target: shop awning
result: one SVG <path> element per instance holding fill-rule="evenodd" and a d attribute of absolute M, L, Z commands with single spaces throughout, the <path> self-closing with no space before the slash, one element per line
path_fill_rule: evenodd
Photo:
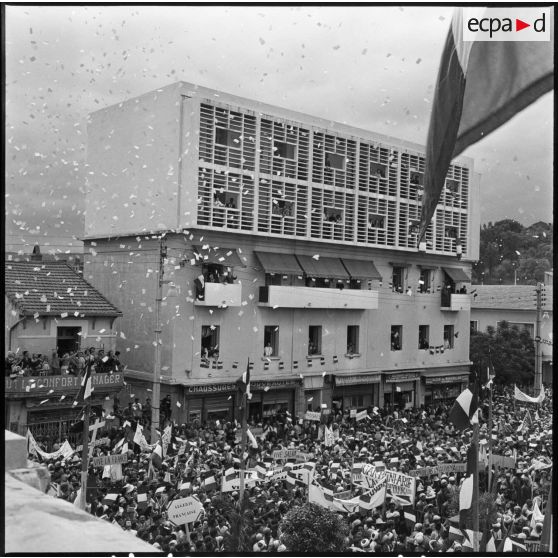
<path fill-rule="evenodd" d="M 228 266 L 237 266 L 245 267 L 245 264 L 241 260 L 236 250 L 236 249 L 196 245 L 193 248 L 193 256 L 197 263 L 205 263 L 218 264 Z"/>
<path fill-rule="evenodd" d="M 381 373 L 376 373 L 374 374 L 370 374 L 348 375 L 335 375 L 335 382 L 336 386 L 344 386 L 365 384 L 369 384 L 380 383 L 381 379 Z"/>
<path fill-rule="evenodd" d="M 471 282 L 471 278 L 467 274 L 462 268 L 453 268 L 443 267 L 443 269 L 454 282 Z"/>
<path fill-rule="evenodd" d="M 296 258 L 307 276 L 318 278 L 329 278 L 339 280 L 349 280 L 349 275 L 343 266 L 340 259 L 336 258 L 321 257 L 318 259 L 308 256 L 297 255 Z"/>
<path fill-rule="evenodd" d="M 381 281 L 382 277 L 372 261 L 360 260 L 355 260 L 342 258 L 342 261 L 352 279 L 361 279 L 365 280 L 370 279 L 376 279 Z"/>
<path fill-rule="evenodd" d="M 264 269 L 265 273 L 275 274 L 279 274 L 302 275 L 303 272 L 298 262 L 293 254 L 288 254 L 265 252 L 257 252 L 256 250 L 255 255 Z"/>
<path fill-rule="evenodd" d="M 304 386 L 304 390 L 323 389 L 324 379 L 322 375 L 317 376 L 305 376 L 303 379 Z"/>

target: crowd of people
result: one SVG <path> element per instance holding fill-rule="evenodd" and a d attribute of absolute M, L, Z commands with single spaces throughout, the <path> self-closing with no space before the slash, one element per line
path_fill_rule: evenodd
<path fill-rule="evenodd" d="M 86 363 L 90 361 L 94 364 L 96 373 L 103 373 L 116 372 L 122 369 L 120 358 L 120 352 L 110 350 L 105 354 L 104 349 L 92 347 L 88 349 L 81 349 L 65 352 L 53 351 L 50 356 L 45 354 L 35 353 L 30 354 L 27 350 L 17 353 L 9 350 L 5 359 L 5 376 L 12 378 L 31 376 L 72 375 L 81 376 L 85 369 Z"/>
<path fill-rule="evenodd" d="M 155 463 L 152 449 L 133 442 L 139 414 L 132 411 L 120 427 L 114 427 L 107 434 L 111 444 L 94 449 L 95 455 L 127 451 L 129 458 L 120 471 L 90 467 L 87 495 L 88 511 L 99 518 L 119 525 L 164 552 L 226 552 L 234 530 L 234 520 L 229 510 L 239 506 L 238 490 L 221 491 L 221 480 L 226 471 L 239 468 L 241 459 L 240 426 L 235 422 L 219 422 L 174 424 L 167 451 L 160 463 Z M 275 450 L 296 449 L 313 463 L 313 482 L 336 493 L 357 495 L 366 490 L 355 483 L 352 474 L 355 463 L 384 464 L 390 469 L 404 473 L 446 463 L 464 463 L 472 438 L 472 430 L 456 431 L 448 419 L 449 404 L 411 409 L 369 409 L 367 419 L 358 421 L 347 410 L 322 416 L 321 422 L 309 421 L 284 413 L 250 426 L 257 436 L 245 455 L 247 468 L 276 470 L 286 463 L 273 456 Z M 512 388 L 497 388 L 493 395 L 493 430 L 488 432 L 486 408 L 480 414 L 480 444 L 493 437 L 493 454 L 510 458 L 494 467 L 490 487 L 486 468 L 480 467 L 480 492 L 492 492 L 493 508 L 481 530 L 487 529 L 497 548 L 508 535 L 519 541 L 540 539 L 543 525 L 538 510 L 544 515 L 549 497 L 552 454 L 552 391 L 547 388 L 543 404 L 526 405 L 514 400 Z M 463 472 L 417 476 L 415 502 L 407 507 L 387 495 L 384 504 L 372 510 L 358 509 L 350 513 L 340 513 L 347 525 L 346 549 L 356 552 L 399 553 L 412 552 L 421 554 L 470 551 L 467 538 L 453 536 Z M 289 510 L 308 501 L 309 487 L 299 482 L 293 484 L 280 475 L 262 476 L 255 482 L 247 482 L 244 515 L 250 527 L 250 544 L 254 552 L 290 552 L 281 538 L 281 520 Z M 57 496 L 74 503 L 80 484 L 81 457 L 77 455 L 46 461 Z M 172 524 L 166 512 L 171 500 L 187 495 L 196 495 L 204 507 L 204 514 L 188 529 Z M 333 434 L 333 442 L 325 443 L 325 422 Z M 526 422 L 527 408 L 533 420 Z"/>

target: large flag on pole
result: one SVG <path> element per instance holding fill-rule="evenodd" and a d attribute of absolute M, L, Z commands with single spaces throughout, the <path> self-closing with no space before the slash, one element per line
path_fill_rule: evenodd
<path fill-rule="evenodd" d="M 553 41 L 533 41 L 514 42 L 506 41 L 463 41 L 463 21 L 470 15 L 481 19 L 489 7 L 456 8 L 442 54 L 434 96 L 426 147 L 426 160 L 421 220 L 419 228 L 419 243 L 423 237 L 435 211 L 451 160 L 456 157 L 468 147 L 488 135 L 553 87 Z"/>
<path fill-rule="evenodd" d="M 92 366 L 89 362 L 85 368 L 85 371 L 80 384 L 80 389 L 73 403 L 74 407 L 80 403 L 85 403 L 87 399 L 90 399 L 92 391 L 92 385 L 91 372 Z"/>
<path fill-rule="evenodd" d="M 456 429 L 463 430 L 471 427 L 478 409 L 478 398 L 468 387 L 457 397 L 449 413 L 449 418 L 455 427 Z"/>

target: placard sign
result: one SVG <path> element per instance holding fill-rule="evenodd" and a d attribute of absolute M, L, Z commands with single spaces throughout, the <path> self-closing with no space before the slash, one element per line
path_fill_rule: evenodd
<path fill-rule="evenodd" d="M 319 412 L 307 411 L 304 416 L 304 419 L 307 420 L 313 421 L 317 421 L 319 422 L 321 418 L 321 413 Z"/>
<path fill-rule="evenodd" d="M 197 521 L 199 518 L 203 509 L 201 502 L 195 496 L 189 496 L 189 497 L 173 500 L 170 504 L 167 510 L 168 518 L 171 522 L 178 526 Z"/>
<path fill-rule="evenodd" d="M 127 453 L 123 454 L 112 454 L 112 455 L 96 457 L 92 458 L 92 467 L 103 467 L 109 465 L 124 464 L 128 462 L 128 457 Z"/>

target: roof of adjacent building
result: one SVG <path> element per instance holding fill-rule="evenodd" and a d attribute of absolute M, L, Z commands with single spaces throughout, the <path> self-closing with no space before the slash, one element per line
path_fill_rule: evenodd
<path fill-rule="evenodd" d="M 472 296 L 472 309 L 531 310 L 536 311 L 536 290 L 538 288 L 534 285 L 472 285 L 471 290 Z M 545 285 L 542 308 L 546 311 L 552 311 L 552 286 Z"/>
<path fill-rule="evenodd" d="M 85 316 L 117 316 L 122 315 L 121 311 L 111 303 L 98 291 L 80 275 L 64 262 L 25 262 L 5 261 L 5 293 L 10 302 L 15 305 L 23 315 L 60 315 L 64 317 Z"/>

